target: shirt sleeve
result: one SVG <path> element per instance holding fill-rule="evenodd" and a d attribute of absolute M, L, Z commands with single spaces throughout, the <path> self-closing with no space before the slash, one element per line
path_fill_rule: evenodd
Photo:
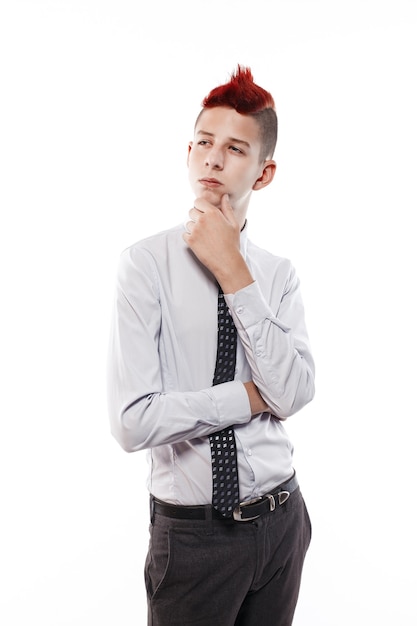
<path fill-rule="evenodd" d="M 283 420 L 295 413 L 313 399 L 315 391 L 314 378 L 314 362 L 311 354 L 304 316 L 304 309 L 300 293 L 299 281 L 291 265 L 290 270 L 276 312 L 274 312 L 262 293 L 257 280 L 240 291 L 225 296 L 233 317 L 250 366 L 254 382 L 274 415 Z"/>
<path fill-rule="evenodd" d="M 121 255 L 117 278 L 114 310 L 111 327 L 108 357 L 108 376 L 107 381 L 109 414 L 112 433 L 123 449 L 129 452 L 183 441 L 207 435 L 229 425 L 249 422 L 251 418 L 249 400 L 242 382 L 234 381 L 196 391 L 182 390 L 166 391 L 163 386 L 159 345 L 161 326 L 161 308 L 159 299 L 157 271 L 151 256 L 144 250 L 135 253 L 135 259 L 128 250 Z"/>

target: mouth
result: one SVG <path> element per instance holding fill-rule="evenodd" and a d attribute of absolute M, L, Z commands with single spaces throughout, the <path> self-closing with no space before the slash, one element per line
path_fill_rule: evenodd
<path fill-rule="evenodd" d="M 203 178 L 198 181 L 201 185 L 202 185 L 208 188 L 217 188 L 223 184 L 217 179 L 215 178 Z"/>

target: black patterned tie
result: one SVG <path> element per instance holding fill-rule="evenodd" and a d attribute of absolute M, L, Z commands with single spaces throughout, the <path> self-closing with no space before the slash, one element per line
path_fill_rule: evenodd
<path fill-rule="evenodd" d="M 236 445 L 233 426 L 209 435 L 211 449 L 213 488 L 212 502 L 213 507 L 226 517 L 231 517 L 234 509 L 239 504 L 239 490 Z M 213 381 L 214 385 L 234 380 L 236 357 L 236 328 L 225 301 L 223 293 L 220 287 L 218 298 L 218 339 L 216 365 Z"/>

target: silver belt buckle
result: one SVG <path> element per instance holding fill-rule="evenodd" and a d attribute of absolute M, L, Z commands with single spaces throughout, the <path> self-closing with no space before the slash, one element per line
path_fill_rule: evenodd
<path fill-rule="evenodd" d="M 277 495 L 278 495 L 278 499 L 279 505 L 281 505 L 283 504 L 288 500 L 290 496 L 290 492 L 283 490 L 284 491 L 280 491 Z"/>
<path fill-rule="evenodd" d="M 265 496 L 252 499 L 252 500 L 240 503 L 238 507 L 233 511 L 233 517 L 235 521 L 240 521 L 244 522 L 251 521 L 261 516 L 257 515 L 253 517 L 247 518 L 242 519 L 242 508 L 249 505 L 260 501 L 266 498 L 269 500 L 270 512 L 274 511 L 276 507 L 276 504 L 274 496 L 270 494 L 266 494 Z M 290 492 L 284 490 L 277 493 L 278 500 L 278 504 L 281 505 L 285 503 L 290 497 Z"/>
<path fill-rule="evenodd" d="M 235 521 L 247 522 L 258 518 L 260 516 L 258 515 L 250 518 L 246 518 L 242 519 L 241 514 L 242 516 L 242 508 L 260 501 L 264 498 L 261 497 L 257 497 L 253 499 L 245 502 L 240 503 L 234 510 L 233 513 L 233 517 Z"/>
<path fill-rule="evenodd" d="M 242 516 L 242 507 L 244 507 L 267 498 L 269 499 L 270 512 L 274 511 L 276 507 L 275 499 L 273 495 L 267 494 L 262 497 L 258 497 L 246 502 L 240 503 L 238 507 L 234 510 L 233 515 L 235 521 L 244 521 L 242 522 L 251 521 L 261 516 L 257 515 L 253 517 L 247 518 L 242 519 L 241 514 Z M 279 502 L 281 504 L 287 500 L 289 496 L 289 492 L 280 492 L 279 496 L 280 494 L 286 494 L 286 496 L 282 503 L 280 499 Z"/>

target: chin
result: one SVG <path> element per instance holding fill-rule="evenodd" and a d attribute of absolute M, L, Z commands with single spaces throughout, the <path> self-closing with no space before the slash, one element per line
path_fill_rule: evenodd
<path fill-rule="evenodd" d="M 218 208 L 220 208 L 221 204 L 221 199 L 224 194 L 221 192 L 205 188 L 200 192 L 200 197 L 203 198 Z"/>

